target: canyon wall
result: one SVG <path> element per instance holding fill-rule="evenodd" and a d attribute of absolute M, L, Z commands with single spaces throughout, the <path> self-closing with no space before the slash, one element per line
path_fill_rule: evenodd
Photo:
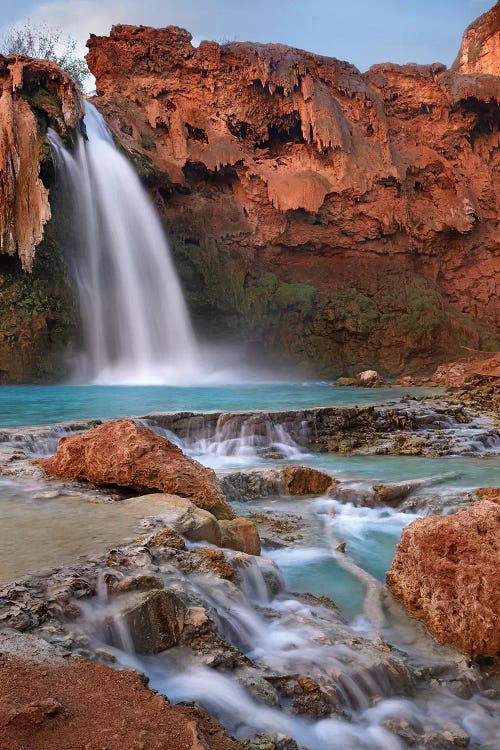
<path fill-rule="evenodd" d="M 0 56 L 0 382 L 30 382 L 57 377 L 73 321 L 72 298 L 66 275 L 62 252 L 64 237 L 64 211 L 62 207 L 54 211 L 55 199 L 50 187 L 54 184 L 54 169 L 46 136 L 47 128 L 51 127 L 68 141 L 83 116 L 82 101 L 73 83 L 54 63 L 15 55 Z M 51 220 L 52 213 L 58 214 Z"/>
<path fill-rule="evenodd" d="M 423 371 L 470 348 L 487 349 L 498 347 L 498 300 L 495 275 L 499 246 L 498 199 L 500 184 L 500 81 L 495 50 L 497 33 L 476 35 L 474 56 L 465 52 L 472 29 L 484 29 L 479 22 L 468 29 L 455 71 L 441 65 L 376 65 L 364 74 L 348 63 L 276 44 L 202 42 L 196 49 L 187 30 L 114 26 L 109 37 L 90 37 L 87 60 L 98 84 L 94 102 L 106 118 L 116 140 L 135 163 L 161 213 L 198 331 L 215 338 L 229 336 L 252 343 L 256 351 L 282 357 L 320 375 L 343 375 L 368 366 L 390 375 L 409 369 Z M 489 30 L 499 19 L 499 4 L 490 12 Z M 486 53 L 477 52 L 484 40 Z"/>

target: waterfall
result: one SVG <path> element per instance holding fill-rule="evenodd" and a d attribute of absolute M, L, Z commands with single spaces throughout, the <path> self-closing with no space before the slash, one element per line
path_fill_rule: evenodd
<path fill-rule="evenodd" d="M 48 136 L 57 166 L 61 169 L 74 206 L 77 241 L 71 259 L 81 318 L 84 349 L 74 366 L 74 380 L 103 384 L 186 384 L 197 379 L 201 364 L 196 342 L 181 288 L 158 216 L 132 166 L 116 148 L 103 118 L 92 104 L 85 102 L 85 124 L 89 141 L 79 137 L 75 155 L 67 152 L 56 132 L 49 130 Z"/>

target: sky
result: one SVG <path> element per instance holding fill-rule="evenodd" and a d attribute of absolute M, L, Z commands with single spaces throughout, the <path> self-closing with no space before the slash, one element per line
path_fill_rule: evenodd
<path fill-rule="evenodd" d="M 121 23 L 156 26 L 178 25 L 189 30 L 196 45 L 202 40 L 278 42 L 349 61 L 365 72 L 372 64 L 388 61 L 398 63 L 412 62 L 423 63 L 441 62 L 450 66 L 457 54 L 464 29 L 478 16 L 494 5 L 494 0 L 310 0 L 298 2 L 291 0 L 54 0 L 47 2 L 36 0 L 0 0 L 0 37 L 10 25 L 30 20 L 34 23 L 43 22 L 73 36 L 78 44 L 77 50 L 82 55 L 86 54 L 85 42 L 90 34 L 108 35 L 112 24 Z"/>

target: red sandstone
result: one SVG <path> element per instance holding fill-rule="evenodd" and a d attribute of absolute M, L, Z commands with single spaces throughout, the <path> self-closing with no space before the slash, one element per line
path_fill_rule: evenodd
<path fill-rule="evenodd" d="M 131 489 L 143 495 L 152 490 L 188 498 L 199 507 L 210 512 L 218 518 L 231 518 L 233 514 L 219 487 L 214 472 L 188 457 L 176 446 L 166 439 L 157 435 L 145 427 L 130 420 L 114 420 L 79 435 L 62 438 L 59 442 L 56 454 L 52 457 L 39 462 L 47 474 L 57 477 L 87 481 L 97 485 L 113 485 Z"/>
<path fill-rule="evenodd" d="M 429 368 L 460 353 L 463 346 L 483 348 L 498 327 L 498 197 L 500 193 L 498 110 L 500 99 L 500 78 L 477 64 L 473 74 L 464 75 L 440 65 L 376 65 L 363 75 L 351 64 L 280 45 L 204 42 L 193 48 L 190 34 L 183 29 L 114 26 L 109 37 L 91 37 L 87 59 L 97 81 L 97 104 L 118 140 L 143 172 L 178 250 L 181 269 L 192 261 L 197 294 L 203 296 L 203 312 L 220 326 L 240 327 L 246 337 L 287 353 L 317 371 L 346 373 L 373 366 L 382 373 Z"/>
<path fill-rule="evenodd" d="M 410 614 L 424 622 L 431 635 L 440 642 L 454 647 L 474 657 L 485 656 L 496 657 L 500 649 L 500 583 L 498 575 L 500 559 L 500 494 L 498 490 L 482 491 L 482 498 L 471 508 L 453 515 L 428 517 L 418 519 L 405 528 L 390 571 L 387 575 L 387 582 L 395 595 L 400 598 Z"/>

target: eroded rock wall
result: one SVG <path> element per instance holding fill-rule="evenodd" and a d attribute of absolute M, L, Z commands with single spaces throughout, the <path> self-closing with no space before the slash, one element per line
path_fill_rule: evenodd
<path fill-rule="evenodd" d="M 52 126 L 65 140 L 70 140 L 83 115 L 82 99 L 71 80 L 52 62 L 13 55 L 5 57 L 0 55 L 0 382 L 28 382 L 52 379 L 60 374 L 61 361 L 72 324 L 72 301 L 62 257 L 62 244 L 66 235 L 64 210 L 61 206 L 52 220 L 54 172 L 46 132 Z"/>
<path fill-rule="evenodd" d="M 464 74 L 477 73 L 488 73 L 494 75 L 500 75 L 500 1 L 497 1 L 494 7 L 474 21 L 465 31 L 459 53 L 452 68 Z"/>
<path fill-rule="evenodd" d="M 190 34 L 183 29 L 114 26 L 109 37 L 90 37 L 88 61 L 97 81 L 96 106 L 103 112 L 116 138 L 137 165 L 161 211 L 198 327 L 206 333 L 239 336 L 264 350 L 279 353 L 319 374 L 348 374 L 370 365 L 385 373 L 429 368 L 467 347 L 494 348 L 498 312 L 494 271 L 498 262 L 499 124 L 500 78 L 479 72 L 465 76 L 438 63 L 430 66 L 378 64 L 363 75 L 351 64 L 280 45 L 204 42 L 193 48 Z"/>

